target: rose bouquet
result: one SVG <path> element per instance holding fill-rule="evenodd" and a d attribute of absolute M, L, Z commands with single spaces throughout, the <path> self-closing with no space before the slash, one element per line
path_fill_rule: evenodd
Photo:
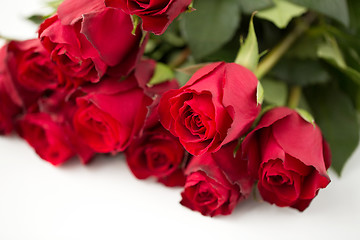
<path fill-rule="evenodd" d="M 331 182 L 326 170 L 332 167 L 339 175 L 347 159 L 359 143 L 360 45 L 358 39 L 360 35 L 359 3 L 355 0 L 334 0 L 322 1 L 288 0 L 257 1 L 249 0 L 66 0 L 52 2 L 55 12 L 46 16 L 34 15 L 29 18 L 39 23 L 38 38 L 26 40 L 8 40 L 0 51 L 0 134 L 7 135 L 15 132 L 29 143 L 41 158 L 58 167 L 76 156 L 86 165 L 98 154 L 124 154 L 130 170 L 137 179 L 153 178 L 168 187 L 183 187 L 181 204 L 204 215 L 211 216 L 230 214 L 238 204 L 257 192 L 263 200 L 281 207 L 289 207 L 304 211 L 319 192 Z"/>

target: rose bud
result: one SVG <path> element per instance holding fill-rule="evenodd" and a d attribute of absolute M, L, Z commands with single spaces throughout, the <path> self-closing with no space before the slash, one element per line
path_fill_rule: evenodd
<path fill-rule="evenodd" d="M 237 154 L 234 158 L 234 150 L 238 142 L 232 142 L 223 147 L 217 153 L 206 153 L 200 156 L 196 156 L 191 159 L 189 164 L 185 171 L 186 176 L 185 190 L 181 193 L 182 197 L 181 204 L 206 216 L 228 215 L 232 212 L 239 201 L 245 199 L 250 195 L 253 183 L 247 172 L 247 162 L 240 159 L 241 154 Z"/>
<path fill-rule="evenodd" d="M 159 123 L 155 126 L 144 130 L 142 136 L 133 140 L 131 144 L 126 151 L 126 155 L 127 163 L 133 174 L 139 179 L 145 179 L 152 176 L 159 180 L 161 182 L 168 186 L 184 186 L 185 178 L 182 169 L 185 153 L 184 149 L 176 137 L 163 128 Z"/>
<path fill-rule="evenodd" d="M 264 200 L 281 207 L 289 206 L 302 211 L 307 208 L 312 200 L 317 194 L 320 188 L 324 188 L 328 185 L 330 181 L 326 171 L 330 165 L 330 151 L 327 144 L 324 139 L 318 126 L 312 124 L 304 120 L 296 111 L 283 107 L 279 107 L 269 111 L 263 116 L 258 125 L 244 140 L 242 145 L 243 153 L 243 159 L 248 161 L 249 171 L 252 176 L 258 180 L 258 188 L 261 195 Z"/>
<path fill-rule="evenodd" d="M 66 92 L 60 89 L 49 98 L 43 98 L 39 100 L 39 105 L 36 109 L 35 107 L 22 118 L 18 121 L 17 128 L 19 135 L 25 139 L 35 150 L 38 155 L 45 160 L 56 166 L 60 165 L 76 155 L 79 156 L 84 164 L 88 163 L 94 154 L 94 153 L 75 133 L 72 125 L 71 124 L 71 117 L 73 116 L 75 109 L 74 103 L 64 100 L 65 98 Z"/>
<path fill-rule="evenodd" d="M 124 13 L 120 10 L 106 8 L 102 0 L 93 0 L 89 1 L 81 0 L 66 0 L 58 7 L 58 14 L 44 21 L 39 30 L 39 37 L 46 49 L 50 52 L 51 58 L 68 77 L 90 82 L 98 82 L 105 74 L 118 77 L 127 75 L 135 66 L 143 52 L 146 41 L 139 47 L 142 36 L 140 29 L 135 36 L 131 34 L 133 25 L 130 16 Z"/>
<path fill-rule="evenodd" d="M 187 10 L 192 0 L 157 0 L 159 1 L 149 0 L 144 1 L 142 0 L 105 0 L 106 6 L 114 8 L 122 9 L 126 13 L 132 15 L 136 15 L 142 19 L 142 27 L 145 31 L 149 31 L 159 35 L 164 33 L 166 29 L 175 18 L 181 13 Z"/>
<path fill-rule="evenodd" d="M 160 101 L 159 110 L 160 120 L 163 126 L 167 129 L 174 135 L 178 137 L 180 141 L 187 151 L 194 155 L 199 155 L 209 152 L 216 152 L 222 146 L 236 139 L 245 134 L 259 113 L 261 107 L 257 103 L 256 93 L 258 81 L 253 73 L 249 70 L 237 64 L 233 63 L 218 62 L 206 66 L 197 71 L 187 83 L 187 84 L 178 90 L 171 90 L 165 93 Z"/>
<path fill-rule="evenodd" d="M 111 78 L 105 79 L 100 83 L 88 87 L 84 87 L 83 90 L 87 95 L 77 98 L 78 109 L 73 120 L 77 134 L 95 151 L 101 153 L 114 153 L 125 150 L 135 136 L 137 136 L 143 128 L 146 116 L 148 112 L 147 107 L 152 103 L 152 99 L 144 94 L 143 90 L 139 87 L 137 81 L 134 81 L 133 77 L 130 77 L 125 80 L 120 81 Z"/>

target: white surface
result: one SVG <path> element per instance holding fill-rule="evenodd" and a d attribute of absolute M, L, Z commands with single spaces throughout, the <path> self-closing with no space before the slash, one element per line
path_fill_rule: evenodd
<path fill-rule="evenodd" d="M 112 157 L 98 157 L 91 165 L 83 166 L 76 160 L 57 168 L 40 159 L 28 145 L 18 137 L 0 137 L 0 240 L 80 240 L 145 239 L 246 239 L 356 239 L 360 238 L 360 149 L 358 149 L 347 164 L 340 179 L 330 172 L 332 181 L 328 187 L 320 192 L 318 196 L 304 213 L 288 208 L 279 208 L 266 203 L 249 200 L 239 205 L 231 216 L 208 218 L 179 205 L 181 188 L 171 189 L 150 181 L 138 181 L 131 175 L 122 156 Z M 0 34 L 21 39 L 36 37 L 36 27 L 22 18 L 44 10 L 42 0 L 0 0 Z"/>

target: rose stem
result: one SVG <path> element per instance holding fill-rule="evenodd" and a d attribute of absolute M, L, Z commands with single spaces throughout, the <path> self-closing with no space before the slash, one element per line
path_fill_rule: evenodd
<path fill-rule="evenodd" d="M 274 48 L 261 60 L 256 70 L 255 69 L 255 74 L 259 80 L 266 75 L 276 64 L 292 45 L 298 38 L 308 30 L 311 23 L 315 20 L 316 16 L 315 14 L 310 13 L 304 17 L 304 21 L 298 21 L 294 29 Z"/>
<path fill-rule="evenodd" d="M 171 68 L 176 68 L 183 64 L 187 59 L 190 54 L 191 53 L 189 48 L 185 48 L 182 52 L 180 52 L 178 56 L 168 64 Z"/>
<path fill-rule="evenodd" d="M 292 86 L 290 89 L 289 97 L 288 100 L 288 104 L 287 104 L 289 108 L 293 108 L 293 109 L 297 107 L 301 98 L 302 92 L 302 88 L 299 86 Z"/>

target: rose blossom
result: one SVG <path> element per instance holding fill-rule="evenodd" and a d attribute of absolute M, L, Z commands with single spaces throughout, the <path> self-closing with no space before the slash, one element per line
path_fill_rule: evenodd
<path fill-rule="evenodd" d="M 59 89 L 49 97 L 44 97 L 39 100 L 39 105 L 31 108 L 17 123 L 17 131 L 34 149 L 40 157 L 54 165 L 57 166 L 65 162 L 75 155 L 79 156 L 84 164 L 88 162 L 95 153 L 75 134 L 74 129 L 71 123 L 71 120 L 75 110 L 75 104 L 71 99 L 67 100 L 67 92 L 62 89 Z"/>
<path fill-rule="evenodd" d="M 142 26 L 145 31 L 149 31 L 159 35 L 160 34 L 164 33 L 169 24 L 181 13 L 187 10 L 189 5 L 192 0 L 132 0 L 105 0 L 106 5 L 109 7 L 118 8 L 122 9 L 126 14 L 135 15 L 141 18 L 143 23 Z"/>
<path fill-rule="evenodd" d="M 77 99 L 78 109 L 74 117 L 74 125 L 77 133 L 94 151 L 102 153 L 115 153 L 124 150 L 130 143 L 134 136 L 138 135 L 142 129 L 144 124 L 145 118 L 148 112 L 147 107 L 152 101 L 150 97 L 146 96 L 138 84 L 133 78 L 129 77 L 126 80 L 120 81 L 111 78 L 105 79 L 100 83 L 83 89 L 86 95 Z"/>
<path fill-rule="evenodd" d="M 37 113 L 35 114 L 27 114 L 20 120 L 19 124 L 20 128 L 19 132 L 22 137 L 33 147 L 38 155 L 45 160 L 55 165 L 59 165 L 63 163 L 73 156 L 75 155 L 70 142 L 64 129 L 60 124 L 52 120 L 50 115 L 43 113 Z"/>
<path fill-rule="evenodd" d="M 149 113 L 144 124 L 144 129 L 140 136 L 134 138 L 131 144 L 126 151 L 126 155 L 128 166 L 136 177 L 140 179 L 144 179 L 153 176 L 160 182 L 168 186 L 183 186 L 185 179 L 183 171 L 184 159 L 185 151 L 178 139 L 162 127 L 159 121 L 158 110 L 159 97 L 165 92 L 171 89 L 176 89 L 179 87 L 176 79 L 170 79 L 162 83 L 151 86 L 148 83 L 154 75 L 157 62 L 150 59 L 143 59 L 137 66 L 133 74 L 128 77 L 133 81 L 138 82 L 140 88 L 142 88 L 145 94 L 153 99 L 152 105 L 148 107 Z"/>
<path fill-rule="evenodd" d="M 241 154 L 237 154 L 234 158 L 234 150 L 238 142 L 232 142 L 223 147 L 217 153 L 206 153 L 200 156 L 196 156 L 192 158 L 185 172 L 187 176 L 184 191 L 181 193 L 182 197 L 181 204 L 206 216 L 227 215 L 232 212 L 239 201 L 248 197 L 251 192 L 251 190 L 253 183 L 247 172 L 247 162 L 242 160 L 241 159 Z"/>
<path fill-rule="evenodd" d="M 284 107 L 280 107 L 271 110 L 264 115 L 258 125 L 245 139 L 243 143 L 243 158 L 249 162 L 249 171 L 252 176 L 258 180 L 258 188 L 264 200 L 281 207 L 288 206 L 295 208 L 301 211 L 307 208 L 311 201 L 317 194 L 320 188 L 324 188 L 328 185 L 330 181 L 326 171 L 330 165 L 330 151 L 327 144 L 323 138 L 320 129 L 316 126 L 306 121 L 295 111 Z"/>
<path fill-rule="evenodd" d="M 233 63 L 218 62 L 210 64 L 197 71 L 187 83 L 187 84 L 178 90 L 172 90 L 165 93 L 160 101 L 159 110 L 160 119 L 163 126 L 176 136 L 177 136 L 187 151 L 194 155 L 200 155 L 206 152 L 216 152 L 221 146 L 234 140 L 245 134 L 257 116 L 260 110 L 260 105 L 257 104 L 256 93 L 258 81 L 253 73 L 249 70 L 237 64 Z"/>
<path fill-rule="evenodd" d="M 182 168 L 185 153 L 184 149 L 176 137 L 163 128 L 160 124 L 155 125 L 155 126 L 145 129 L 141 137 L 134 139 L 132 143 L 126 151 L 126 157 L 129 168 L 138 179 L 145 179 L 151 176 L 153 176 L 163 183 L 168 186 L 183 186 L 185 180 Z"/>
<path fill-rule="evenodd" d="M 39 39 L 29 39 L 31 40 L 19 41 L 11 41 L 8 46 L 8 55 L 7 57 L 8 65 L 10 69 L 14 80 L 18 86 L 19 90 L 23 88 L 29 91 L 36 92 L 41 92 L 47 90 L 52 90 L 56 88 L 58 84 L 63 82 L 63 76 L 55 65 L 50 59 L 50 55 L 49 54 L 42 45 Z M 23 97 L 26 94 L 22 93 Z"/>
<path fill-rule="evenodd" d="M 10 133 L 13 127 L 15 120 L 28 108 L 35 104 L 44 91 L 55 89 L 63 80 L 62 75 L 51 61 L 48 53 L 43 47 L 38 39 L 31 39 L 23 41 L 11 41 L 0 49 L 0 99 L 0 132 L 5 133 Z"/>
<path fill-rule="evenodd" d="M 81 79 L 82 81 L 97 82 L 106 74 L 113 76 L 123 76 L 128 74 L 134 67 L 143 52 L 145 43 L 140 48 L 141 34 L 140 29 L 135 36 L 131 34 L 132 28 L 131 17 L 119 10 L 106 8 L 102 0 L 65 0 L 59 7 L 56 15 L 44 21 L 39 30 L 39 37 L 45 47 L 51 54 L 51 58 L 67 76 L 76 79 Z"/>

